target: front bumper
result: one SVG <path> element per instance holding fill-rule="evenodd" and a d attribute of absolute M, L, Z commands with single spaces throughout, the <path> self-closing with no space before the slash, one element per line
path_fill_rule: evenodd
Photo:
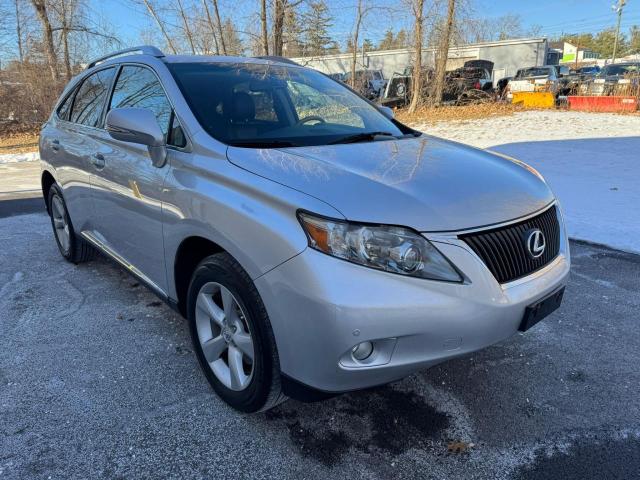
<path fill-rule="evenodd" d="M 307 386 L 327 392 L 339 392 L 365 388 L 390 382 L 448 359 L 489 346 L 511 336 L 517 331 L 526 307 L 566 283 L 569 273 L 570 263 L 567 239 L 563 230 L 561 237 L 560 253 L 550 264 L 524 278 L 502 285 L 498 283 L 481 260 L 457 237 L 429 237 L 441 252 L 451 260 L 469 279 L 464 285 L 410 278 L 371 269 L 333 258 L 309 248 L 255 281 L 269 314 L 276 340 L 282 373 Z M 376 351 L 363 365 L 354 361 L 350 353 L 353 346 L 364 341 L 373 341 Z"/>

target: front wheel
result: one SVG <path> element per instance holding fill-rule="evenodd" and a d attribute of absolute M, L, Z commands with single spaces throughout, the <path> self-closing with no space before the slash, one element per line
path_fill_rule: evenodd
<path fill-rule="evenodd" d="M 188 316 L 193 345 L 201 367 L 208 381 L 219 396 L 228 404 L 238 410 L 247 413 L 268 410 L 286 399 L 281 392 L 279 364 L 276 346 L 268 315 L 260 297 L 251 279 L 238 263 L 229 254 L 221 253 L 207 257 L 200 263 L 193 274 L 188 293 Z"/>

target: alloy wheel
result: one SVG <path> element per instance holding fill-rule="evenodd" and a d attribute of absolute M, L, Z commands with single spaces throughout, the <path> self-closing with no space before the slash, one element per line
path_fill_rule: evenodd
<path fill-rule="evenodd" d="M 236 298 L 227 288 L 217 282 L 208 282 L 202 286 L 197 296 L 195 317 L 198 337 L 205 359 L 217 379 L 228 388 L 235 391 L 244 390 L 249 384 L 253 376 L 254 366 L 254 350 L 253 341 L 246 315 Z"/>

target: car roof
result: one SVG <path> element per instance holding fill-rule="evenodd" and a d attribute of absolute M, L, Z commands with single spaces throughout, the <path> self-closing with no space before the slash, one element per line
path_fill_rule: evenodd
<path fill-rule="evenodd" d="M 251 64 L 258 65 L 275 65 L 296 68 L 303 68 L 305 67 L 285 58 L 271 57 L 262 58 L 258 57 L 226 56 L 220 55 L 173 55 L 157 56 L 142 54 L 126 54 L 128 55 L 115 56 L 99 61 L 86 70 L 87 71 L 110 65 L 117 65 L 123 63 L 149 63 L 149 60 L 159 60 L 166 64 L 189 63 Z"/>
<path fill-rule="evenodd" d="M 618 62 L 620 63 L 615 63 L 606 65 L 605 67 L 622 66 L 640 66 L 640 62 Z"/>

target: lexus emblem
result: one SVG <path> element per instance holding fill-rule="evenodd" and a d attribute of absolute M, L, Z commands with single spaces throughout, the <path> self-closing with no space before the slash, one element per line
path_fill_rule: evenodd
<path fill-rule="evenodd" d="M 526 237 L 525 241 L 527 250 L 529 255 L 534 259 L 540 257 L 544 252 L 546 247 L 546 243 L 544 235 L 541 230 L 536 228 L 537 229 L 532 229 L 526 232 L 525 237 Z"/>

